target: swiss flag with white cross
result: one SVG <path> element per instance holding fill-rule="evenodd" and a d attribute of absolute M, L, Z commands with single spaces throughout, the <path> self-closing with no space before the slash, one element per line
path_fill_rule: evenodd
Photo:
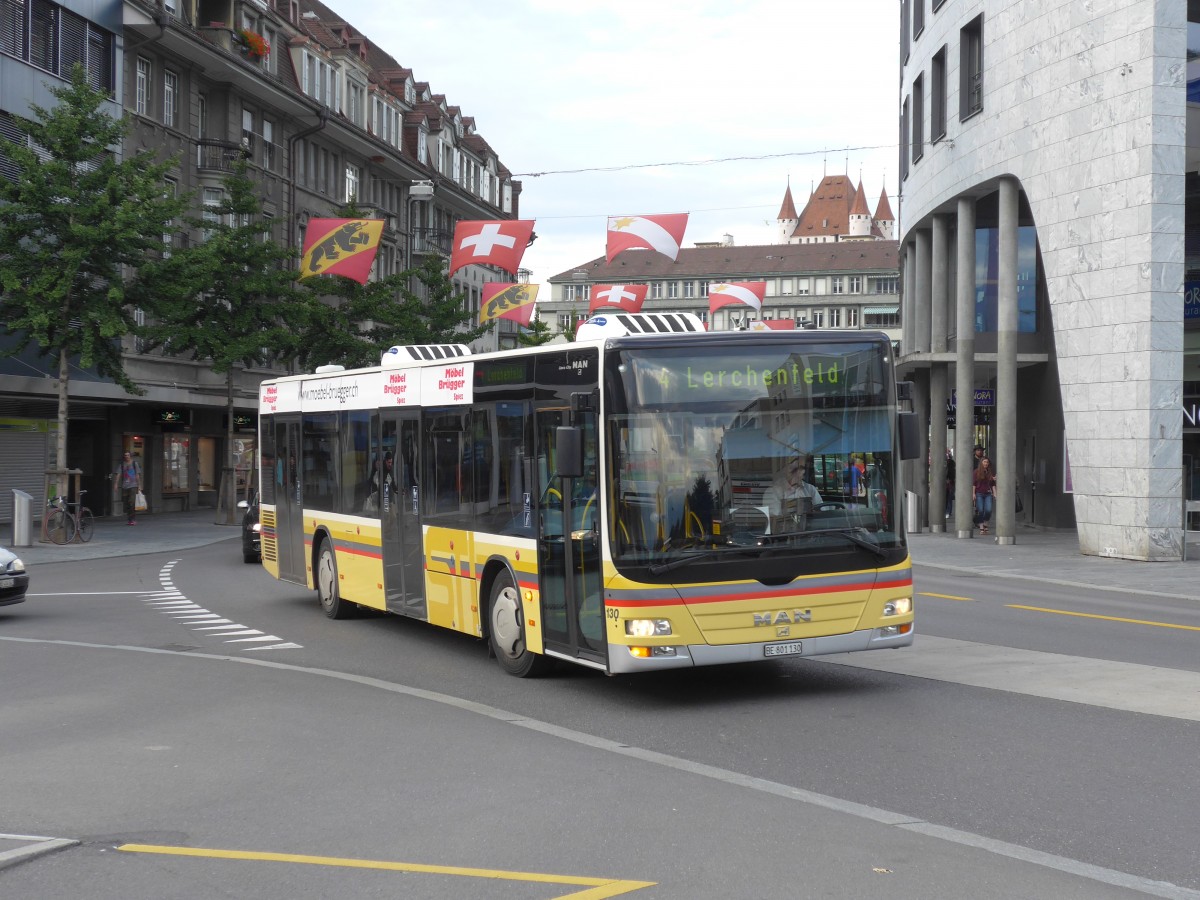
<path fill-rule="evenodd" d="M 459 269 L 469 265 L 494 265 L 516 276 L 524 252 L 531 241 L 535 220 L 488 220 L 484 221 L 460 221 L 455 228 L 449 271 L 451 275 Z"/>

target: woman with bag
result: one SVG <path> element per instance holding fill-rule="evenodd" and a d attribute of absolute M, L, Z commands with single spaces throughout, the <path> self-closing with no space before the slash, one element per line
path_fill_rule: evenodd
<path fill-rule="evenodd" d="M 141 468 L 139 463 L 131 457 L 131 453 L 126 451 L 115 475 L 115 486 L 120 490 L 128 525 L 135 525 L 139 502 L 143 489 Z M 143 498 L 140 506 L 145 507 L 145 502 Z"/>
<path fill-rule="evenodd" d="M 978 468 L 974 471 L 973 488 L 973 494 L 976 512 L 976 519 L 982 535 L 987 535 L 989 531 L 989 524 L 993 512 L 995 487 L 996 480 L 990 459 L 984 455 L 980 460 Z"/>

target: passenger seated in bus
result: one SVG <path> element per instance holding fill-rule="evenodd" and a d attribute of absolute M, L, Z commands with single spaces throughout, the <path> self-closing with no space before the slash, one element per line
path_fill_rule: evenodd
<path fill-rule="evenodd" d="M 787 462 L 776 474 L 771 485 L 763 493 L 763 503 L 769 514 L 772 533 L 787 532 L 803 530 L 806 524 L 807 516 L 814 504 L 819 504 L 822 499 L 816 487 L 805 480 L 807 455 L 802 453 Z"/>

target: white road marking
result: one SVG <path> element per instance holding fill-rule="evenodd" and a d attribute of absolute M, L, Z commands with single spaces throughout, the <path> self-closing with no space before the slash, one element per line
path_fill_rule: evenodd
<path fill-rule="evenodd" d="M 208 636 L 228 638 L 224 643 L 247 644 L 271 644 L 264 646 L 249 646 L 238 648 L 244 651 L 252 651 L 282 649 L 302 649 L 302 645 L 285 641 L 277 635 L 269 635 L 223 617 L 191 601 L 174 586 L 170 573 L 179 560 L 173 560 L 164 565 L 159 574 L 159 581 L 164 589 L 160 591 L 136 592 L 118 592 L 139 594 L 148 606 L 165 615 L 170 616 L 181 624 L 189 626 L 191 630 L 210 632 Z"/>

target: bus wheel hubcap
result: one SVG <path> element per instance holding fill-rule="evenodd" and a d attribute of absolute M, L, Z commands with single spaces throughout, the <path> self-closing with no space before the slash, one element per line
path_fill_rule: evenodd
<path fill-rule="evenodd" d="M 510 587 L 504 590 L 496 597 L 492 613 L 492 625 L 496 640 L 497 647 L 509 655 L 515 657 L 521 653 L 520 606 L 516 590 Z"/>

